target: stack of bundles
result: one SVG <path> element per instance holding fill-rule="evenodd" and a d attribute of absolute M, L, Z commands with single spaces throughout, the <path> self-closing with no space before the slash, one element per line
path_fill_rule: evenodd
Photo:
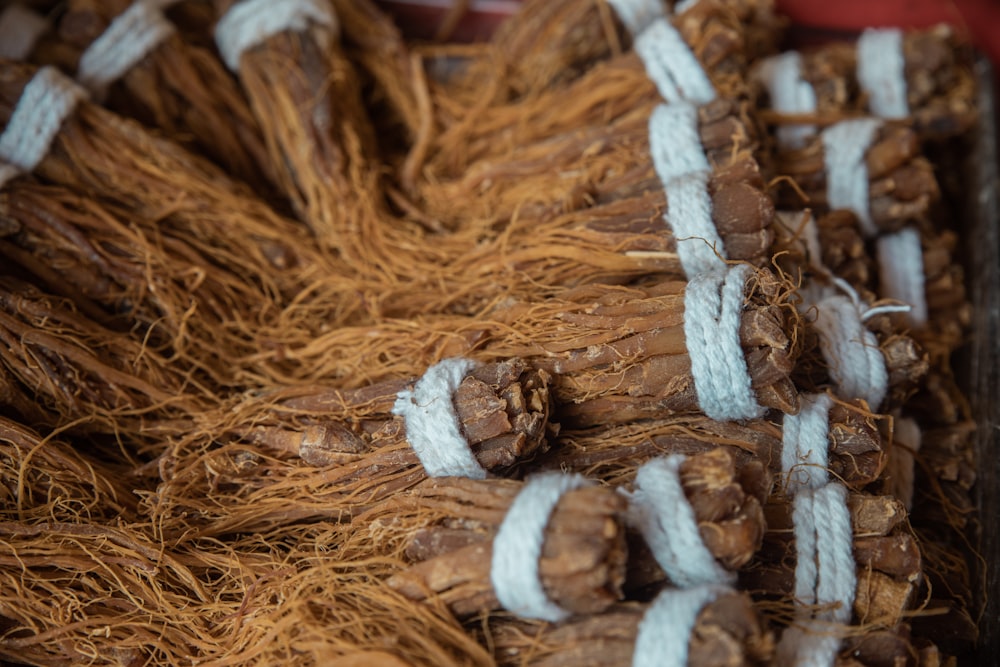
<path fill-rule="evenodd" d="M 483 45 L 412 45 L 374 4 L 352 0 L 72 0 L 43 18 L 23 6 L 0 13 L 0 75 L 0 649 L 0 659 L 29 664 L 110 664 L 547 665 L 938 665 L 971 648 L 976 629 L 968 546 L 975 526 L 971 415 L 949 364 L 969 321 L 947 186 L 937 167 L 977 120 L 968 49 L 952 31 L 866 33 L 858 43 L 777 55 L 783 22 L 767 0 L 530 0 Z"/>

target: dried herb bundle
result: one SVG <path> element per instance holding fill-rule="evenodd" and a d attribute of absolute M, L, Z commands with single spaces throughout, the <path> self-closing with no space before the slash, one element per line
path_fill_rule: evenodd
<path fill-rule="evenodd" d="M 274 178 L 261 133 L 238 87 L 215 55 L 204 47 L 186 42 L 175 32 L 167 37 L 133 68 L 104 91 L 103 104 L 118 113 L 136 119 L 175 141 L 210 157 L 231 175 L 251 185 L 256 192 L 273 194 Z M 132 3 L 128 0 L 74 0 L 69 2 L 53 31 L 38 43 L 30 60 L 38 65 L 57 65 L 66 72 L 75 73 L 84 53 Z"/>
<path fill-rule="evenodd" d="M 717 422 L 704 417 L 680 416 L 609 426 L 600 425 L 585 429 L 561 431 L 556 445 L 538 459 L 537 466 L 575 471 L 616 485 L 629 482 L 638 467 L 654 457 L 672 454 L 696 455 L 717 450 L 725 451 L 733 460 L 737 477 L 750 494 L 767 497 L 769 485 L 751 483 L 760 476 L 753 469 L 761 464 L 774 476 L 781 473 L 782 430 L 780 424 L 765 419 L 740 422 Z M 829 415 L 829 472 L 852 488 L 859 490 L 878 480 L 886 464 L 887 451 L 879 431 L 877 418 L 857 402 L 834 402 Z"/>
<path fill-rule="evenodd" d="M 165 225 L 160 225 L 110 204 L 80 195 L 62 187 L 44 185 L 20 178 L 0 191 L 0 216 L 5 230 L 0 235 L 0 254 L 33 283 L 72 301 L 81 314 L 109 329 L 132 332 L 176 364 L 182 359 L 198 367 L 217 385 L 235 384 L 234 362 L 250 358 L 259 351 L 254 340 L 256 326 L 277 316 L 277 307 L 259 285 L 214 264 L 212 246 L 197 247 L 197 239 Z"/>
<path fill-rule="evenodd" d="M 573 620 L 557 625 L 532 623 L 499 616 L 491 617 L 484 639 L 492 648 L 498 665 L 530 665 L 534 667 L 564 667 L 570 665 L 584 667 L 631 664 L 639 625 L 649 605 L 631 602 L 618 605 L 601 615 Z M 702 609 L 697 618 L 688 647 L 688 664 L 694 667 L 701 665 L 770 665 L 774 655 L 774 638 L 747 595 L 735 592 L 719 598 Z"/>
<path fill-rule="evenodd" d="M 408 559 L 418 562 L 387 580 L 388 585 L 414 601 L 443 601 L 458 618 L 501 608 L 490 577 L 493 538 L 523 484 L 510 480 L 470 480 L 458 478 L 430 479 L 407 492 L 392 497 L 357 518 L 358 530 L 369 531 L 375 549 L 402 548 Z M 600 613 L 621 598 L 627 554 L 624 525 L 625 498 L 604 486 L 589 486 L 566 493 L 557 504 L 547 524 L 538 569 L 545 594 L 557 605 L 574 614 Z"/>
<path fill-rule="evenodd" d="M 864 161 L 869 182 L 868 203 L 871 220 L 880 232 L 897 231 L 909 221 L 928 221 L 931 216 L 931 206 L 941 197 L 932 165 L 922 154 L 916 133 L 912 129 L 899 125 L 884 125 L 876 131 L 874 140 L 866 152 Z M 817 135 L 799 149 L 779 150 L 775 162 L 776 172 L 793 180 L 796 187 L 783 185 L 775 190 L 776 201 L 781 208 L 800 208 L 802 195 L 806 196 L 808 205 L 821 213 L 829 210 L 827 191 L 827 177 L 822 137 Z"/>
<path fill-rule="evenodd" d="M 902 42 L 906 99 L 910 112 L 909 123 L 922 138 L 941 139 L 957 136 L 971 128 L 976 119 L 975 94 L 971 46 L 954 28 L 943 24 L 924 30 L 909 30 L 904 32 Z M 867 102 L 857 78 L 858 52 L 856 43 L 831 43 L 802 53 L 802 78 L 809 83 L 815 93 L 817 108 L 815 116 L 795 116 L 794 122 L 814 122 L 825 125 L 865 111 Z M 761 115 L 770 122 L 788 122 L 794 120 L 769 110 Z M 762 90 L 760 99 L 763 107 L 768 107 L 767 92 Z"/>
<path fill-rule="evenodd" d="M 146 510 L 178 522 L 187 512 L 187 529 L 202 535 L 219 535 L 258 530 L 323 518 L 346 520 L 371 505 L 415 485 L 428 476 L 406 437 L 405 420 L 390 413 L 397 393 L 414 381 L 410 379 L 383 383 L 355 391 L 290 390 L 240 398 L 200 417 L 188 437 L 175 437 L 173 447 L 158 463 L 163 482 L 158 489 L 156 501 Z M 480 464 L 489 471 L 504 472 L 546 447 L 548 404 L 547 375 L 513 359 L 507 363 L 487 364 L 470 371 L 452 397 L 462 433 Z"/>

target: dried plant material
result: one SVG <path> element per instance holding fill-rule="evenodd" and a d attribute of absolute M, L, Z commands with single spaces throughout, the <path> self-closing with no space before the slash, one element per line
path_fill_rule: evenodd
<path fill-rule="evenodd" d="M 355 391 L 295 390 L 238 399 L 198 418 L 189 434 L 176 436 L 171 449 L 158 461 L 162 482 L 148 510 L 168 525 L 178 521 L 188 526 L 181 530 L 202 535 L 223 535 L 291 525 L 314 519 L 349 520 L 353 515 L 426 479 L 428 475 L 406 437 L 405 420 L 390 413 L 398 391 L 407 388 L 414 380 L 402 380 Z M 452 398 L 464 437 L 480 465 L 488 471 L 505 472 L 547 446 L 548 376 L 519 360 L 487 365 L 471 370 Z"/>
<path fill-rule="evenodd" d="M 59 186 L 46 186 L 21 178 L 0 191 L 0 217 L 10 228 L 0 235 L 0 253 L 36 285 L 72 301 L 82 315 L 110 329 L 122 332 L 132 330 L 152 348 L 179 363 L 184 360 L 207 374 L 216 385 L 234 384 L 233 362 L 256 354 L 254 324 L 276 316 L 277 306 L 258 285 L 215 265 L 212 246 L 199 246 L 197 238 L 130 213 L 111 204 L 83 196 Z"/>
<path fill-rule="evenodd" d="M 907 120 L 922 137 L 938 140 L 959 135 L 971 128 L 977 117 L 975 106 L 975 81 L 972 69 L 973 58 L 970 43 L 954 28 L 943 24 L 924 30 L 904 30 L 902 41 L 903 70 L 906 87 L 906 101 L 911 115 Z M 868 102 L 857 79 L 858 53 L 857 44 L 836 42 L 802 52 L 802 77 L 816 93 L 816 115 L 796 116 L 794 122 L 816 122 L 823 125 L 865 112 Z M 770 122 L 788 122 L 794 120 L 768 110 L 761 115 Z M 766 91 L 762 91 L 762 106 L 768 107 Z"/>
<path fill-rule="evenodd" d="M 886 124 L 876 130 L 874 140 L 865 152 L 864 163 L 868 178 L 868 207 L 872 222 L 881 232 L 898 231 L 908 222 L 929 220 L 932 205 L 939 199 L 940 193 L 932 164 L 922 155 L 916 133 L 912 129 L 899 125 Z M 827 212 L 830 207 L 827 194 L 828 185 L 822 136 L 816 135 L 801 148 L 778 151 L 775 162 L 776 172 L 793 180 L 797 187 L 781 186 L 776 189 L 775 195 L 778 205 L 783 208 L 799 208 L 805 203 L 819 212 Z M 801 201 L 804 193 L 806 201 Z"/>
<path fill-rule="evenodd" d="M 593 667 L 630 664 L 640 624 L 648 605 L 630 602 L 618 605 L 601 615 L 573 620 L 556 625 L 533 623 L 497 616 L 490 619 L 485 640 L 492 647 L 498 665 L 530 665 L 534 667 L 562 667 L 566 666 Z M 705 606 L 698 615 L 688 647 L 688 664 L 693 666 L 704 665 L 769 665 L 774 655 L 774 638 L 761 619 L 748 596 L 736 592 L 723 596 Z"/>
<path fill-rule="evenodd" d="M 854 558 L 857 564 L 857 588 L 853 607 L 855 620 L 858 624 L 892 628 L 896 626 L 918 602 L 917 592 L 923 578 L 923 565 L 919 546 L 906 522 L 907 513 L 901 502 L 887 496 L 878 497 L 852 493 L 848 495 L 847 503 L 852 522 Z M 790 600 L 794 590 L 795 570 L 795 543 L 793 537 L 792 504 L 775 497 L 764 508 L 768 528 L 762 549 L 753 563 L 741 572 L 740 586 L 760 596 Z"/>
<path fill-rule="evenodd" d="M 135 517 L 137 500 L 119 471 L 76 450 L 69 442 L 50 436 L 46 437 L 16 421 L 0 416 L 0 503 L 2 520 L 36 521 L 73 521 L 83 517 L 95 520 L 110 520 Z"/>
<path fill-rule="evenodd" d="M 385 371 L 413 375 L 439 360 L 427 356 L 440 350 L 488 361 L 519 357 L 553 375 L 553 395 L 560 406 L 557 421 L 566 425 L 581 426 L 661 417 L 668 413 L 700 412 L 684 332 L 684 282 L 652 282 L 633 286 L 592 285 L 556 291 L 551 297 L 500 304 L 483 318 L 424 318 L 414 321 L 384 321 L 378 328 L 340 328 L 299 345 L 286 340 L 280 361 L 294 364 L 315 377 L 352 387 L 386 379 Z M 799 319 L 789 298 L 788 285 L 766 270 L 752 272 L 747 282 L 739 335 L 754 393 L 759 404 L 789 412 L 797 412 L 798 396 L 789 378 L 798 353 Z"/>
<path fill-rule="evenodd" d="M 655 457 L 673 454 L 692 456 L 719 449 L 732 457 L 739 481 L 748 493 L 764 500 L 770 492 L 770 482 L 760 486 L 752 481 L 769 479 L 749 471 L 760 464 L 774 476 L 781 474 L 782 432 L 781 424 L 765 419 L 740 422 L 717 422 L 701 416 L 679 415 L 674 417 L 609 426 L 600 425 L 585 429 L 561 431 L 556 445 L 538 459 L 537 466 L 571 470 L 618 485 L 628 483 L 640 465 Z M 838 402 L 833 403 L 829 416 L 829 472 L 850 487 L 859 490 L 878 479 L 884 468 L 887 455 L 876 418 L 859 402 Z M 742 475 L 745 468 L 750 476 Z"/>
<path fill-rule="evenodd" d="M 118 333 L 102 328 L 78 313 L 69 302 L 43 293 L 32 286 L 9 278 L 0 280 L 0 357 L 9 393 L 22 396 L 7 403 L 25 411 L 19 416 L 27 422 L 55 427 L 72 427 L 73 432 L 116 436 L 128 441 L 139 449 L 164 447 L 155 430 L 144 425 L 197 411 L 201 402 L 212 396 L 211 391 L 200 385 L 181 368 L 172 367 L 168 361 L 126 333 Z"/>
<path fill-rule="evenodd" d="M 6 590 L 18 590 L 0 606 L 0 657 L 39 664 L 74 664 L 87 660 L 129 664 L 174 665 L 195 659 L 236 661 L 241 664 L 278 664 L 292 660 L 301 665 L 326 665 L 339 658 L 378 651 L 403 656 L 413 667 L 490 665 L 489 657 L 449 616 L 424 605 L 416 605 L 381 584 L 378 578 L 399 565 L 390 560 L 354 562 L 359 556 L 352 536 L 324 526 L 299 527 L 296 535 L 238 538 L 225 543 L 206 541 L 171 547 L 139 525 L 114 527 L 83 521 L 71 523 L 23 523 L 0 521 L 0 577 Z"/>
<path fill-rule="evenodd" d="M 239 89 L 216 56 L 204 47 L 185 42 L 177 33 L 169 35 L 144 58 L 104 91 L 103 103 L 117 113 L 136 119 L 166 136 L 210 157 L 230 174 L 252 186 L 256 192 L 274 194 L 274 179 L 261 133 Z M 36 46 L 31 62 L 41 65 L 56 65 L 70 73 L 77 72 L 82 55 L 132 3 L 128 0 L 72 0 L 65 9 L 53 31 Z"/>
<path fill-rule="evenodd" d="M 414 601 L 443 602 L 458 618 L 501 608 L 491 581 L 492 544 L 500 525 L 523 484 L 508 480 L 476 480 L 444 478 L 425 482 L 374 507 L 356 519 L 357 530 L 369 530 L 375 549 L 400 548 L 417 563 L 387 580 L 388 585 Z M 627 555 L 623 525 L 626 499 L 606 487 L 590 486 L 567 492 L 557 503 L 547 524 L 537 571 L 548 599 L 572 614 L 592 614 L 601 612 L 620 599 Z"/>
<path fill-rule="evenodd" d="M 825 271 L 844 281 L 862 295 L 872 290 L 876 272 L 874 259 L 868 252 L 865 240 L 856 215 L 849 210 L 841 209 L 829 212 L 814 218 L 810 209 L 778 211 L 775 216 L 773 228 L 775 239 L 773 246 L 776 262 L 781 269 L 795 284 L 803 284 L 810 279 L 823 279 Z M 810 235 L 814 232 L 819 248 L 811 248 Z"/>

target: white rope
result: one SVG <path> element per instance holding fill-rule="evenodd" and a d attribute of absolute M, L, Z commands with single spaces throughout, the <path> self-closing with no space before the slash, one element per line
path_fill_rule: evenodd
<path fill-rule="evenodd" d="M 805 606 L 817 605 L 823 608 L 813 618 L 807 618 L 804 627 L 788 629 L 783 635 L 778 648 L 779 663 L 784 665 L 828 667 L 834 662 L 844 626 L 850 622 L 857 584 L 856 565 L 853 555 L 853 537 L 846 488 L 837 481 L 815 489 L 806 489 L 796 495 L 793 502 L 793 517 L 796 548 L 795 595 L 798 603 Z"/>
<path fill-rule="evenodd" d="M 86 99 L 86 92 L 67 77 L 54 68 L 48 66 L 39 69 L 26 85 L 16 106 L 0 138 L 0 165 L 6 165 L 0 171 L 0 187 L 15 175 L 32 171 L 44 158 L 66 118 L 72 113 L 79 101 Z"/>
<path fill-rule="evenodd" d="M 821 135 L 823 144 L 825 168 L 827 176 L 827 196 L 830 209 L 849 209 L 858 216 L 864 235 L 871 237 L 876 235 L 878 231 L 870 214 L 868 171 L 864 157 L 882 123 L 878 118 L 863 118 L 840 122 L 824 130 Z"/>
<path fill-rule="evenodd" d="M 888 389 L 888 376 L 884 359 L 876 338 L 864 325 L 864 318 L 867 313 L 862 312 L 860 304 L 847 296 L 835 294 L 826 297 L 816 303 L 817 313 L 816 325 L 820 339 L 820 348 L 839 395 L 846 398 L 864 398 L 873 410 L 877 410 Z"/>
<path fill-rule="evenodd" d="M 880 290 L 882 297 L 901 301 L 911 307 L 907 316 L 911 325 L 920 328 L 928 323 L 928 308 L 926 298 L 923 254 L 919 231 L 913 228 L 906 228 L 896 233 L 880 236 L 876 241 L 877 260 L 879 268 Z"/>
<path fill-rule="evenodd" d="M 638 529 L 651 549 L 656 560 L 674 584 L 684 588 L 704 584 L 731 584 L 735 582 L 735 573 L 728 571 L 717 562 L 702 539 L 694 512 L 682 488 L 679 469 L 685 458 L 682 454 L 654 459 L 641 466 L 636 475 L 635 490 L 629 497 L 630 503 L 628 513 L 630 523 Z"/>
<path fill-rule="evenodd" d="M 48 28 L 48 22 L 45 17 L 18 3 L 7 6 L 0 14 L 0 58 L 9 60 L 22 61 L 28 57 L 33 49 L 38 39 Z"/>
<path fill-rule="evenodd" d="M 686 275 L 691 276 L 724 267 L 725 250 L 711 215 L 712 205 L 707 185 L 711 169 L 700 140 L 697 108 L 689 103 L 681 102 L 674 104 L 656 106 L 649 120 L 649 138 L 651 157 L 666 194 L 667 206 L 664 219 L 676 239 L 678 257 Z"/>
<path fill-rule="evenodd" d="M 664 15 L 664 7 L 661 0 L 608 0 L 619 19 L 631 35 L 638 35 L 656 19 Z"/>
<path fill-rule="evenodd" d="M 487 473 L 478 462 L 461 432 L 461 428 L 452 398 L 454 393 L 470 370 L 476 366 L 476 362 L 463 358 L 450 358 L 442 361 L 428 369 L 412 390 L 399 391 L 391 413 L 404 418 L 407 439 L 430 477 L 459 476 L 483 480 Z"/>
<path fill-rule="evenodd" d="M 802 78 L 801 55 L 794 50 L 762 60 L 756 72 L 756 76 L 765 86 L 769 93 L 771 108 L 783 114 L 809 114 L 817 111 L 817 100 L 813 87 Z M 816 126 L 811 124 L 781 124 L 776 131 L 776 138 L 780 148 L 801 148 L 809 138 L 816 134 Z"/>
<path fill-rule="evenodd" d="M 659 17 L 634 40 L 634 48 L 643 62 L 649 78 L 653 81 L 663 99 L 670 103 L 686 100 L 696 104 L 705 104 L 713 100 L 716 95 L 715 89 L 697 58 L 667 17 Z"/>
<path fill-rule="evenodd" d="M 903 119 L 909 115 L 902 33 L 899 29 L 866 29 L 857 41 L 857 77 L 862 89 L 868 96 L 868 107 L 874 115 L 889 119 Z"/>
<path fill-rule="evenodd" d="M 566 618 L 571 614 L 548 599 L 541 582 L 538 568 L 545 537 L 545 530 L 553 511 L 563 494 L 587 485 L 587 480 L 581 476 L 550 472 L 530 477 L 509 508 L 494 540 L 491 565 L 491 581 L 495 594 L 503 607 L 521 617 L 556 622 Z"/>
<path fill-rule="evenodd" d="M 86 50 L 81 57 L 77 70 L 77 80 L 94 95 L 101 96 L 109 85 L 120 78 L 133 68 L 175 31 L 173 25 L 166 19 L 160 9 L 177 0 L 137 0 L 113 20 L 108 27 Z"/>
<path fill-rule="evenodd" d="M 710 418 L 723 421 L 761 417 L 765 411 L 756 401 L 739 336 L 741 314 L 743 309 L 745 285 L 752 272 L 749 266 L 741 264 L 708 273 L 698 274 L 689 280 L 685 294 L 684 329 L 699 406 Z"/>
<path fill-rule="evenodd" d="M 328 0 L 243 0 L 231 7 L 227 13 L 219 19 L 215 31 L 216 42 L 222 59 L 232 71 L 238 72 L 242 53 L 260 44 L 270 37 L 285 31 L 305 32 L 309 27 L 310 22 L 324 26 L 329 30 L 317 32 L 315 36 L 323 49 L 330 47 L 326 42 L 338 29 L 337 18 Z"/>
<path fill-rule="evenodd" d="M 639 625 L 632 661 L 632 667 L 685 667 L 688 663 L 688 649 L 691 635 L 699 614 L 705 606 L 727 593 L 732 592 L 729 588 L 716 585 L 706 585 L 685 589 L 663 591 L 650 606 Z"/>
<path fill-rule="evenodd" d="M 827 470 L 829 445 L 829 411 L 833 403 L 832 398 L 826 394 L 800 396 L 800 412 L 796 415 L 785 415 L 783 423 L 782 456 L 782 469 L 787 473 L 786 492 L 791 495 L 804 488 L 817 488 L 827 482 L 828 478 Z"/>

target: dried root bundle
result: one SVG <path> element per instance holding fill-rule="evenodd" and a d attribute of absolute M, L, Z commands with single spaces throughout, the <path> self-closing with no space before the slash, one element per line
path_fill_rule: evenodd
<path fill-rule="evenodd" d="M 902 54 L 906 101 L 910 116 L 907 121 L 921 137 L 938 140 L 960 135 L 972 127 L 976 118 L 974 81 L 970 43 L 953 28 L 942 24 L 929 29 L 904 31 L 902 35 Z M 815 91 L 816 113 L 797 115 L 793 118 L 768 110 L 762 114 L 770 123 L 813 122 L 824 125 L 863 113 L 870 107 L 870 100 L 858 78 L 858 43 L 834 43 L 802 52 L 800 77 Z M 761 90 L 760 101 L 765 110 L 770 105 L 767 90 Z"/>
<path fill-rule="evenodd" d="M 68 4 L 55 27 L 36 47 L 30 61 L 40 65 L 54 65 L 83 77 L 82 83 L 100 97 L 103 104 L 117 113 L 135 119 L 193 150 L 209 156 L 231 175 L 247 183 L 257 192 L 272 194 L 274 178 L 261 133 L 242 93 L 216 56 L 206 48 L 186 41 L 170 26 L 163 40 L 120 78 L 105 86 L 99 81 L 106 73 L 92 68 L 81 69 L 81 59 L 87 51 L 132 4 L 129 0 L 75 0 Z"/>

